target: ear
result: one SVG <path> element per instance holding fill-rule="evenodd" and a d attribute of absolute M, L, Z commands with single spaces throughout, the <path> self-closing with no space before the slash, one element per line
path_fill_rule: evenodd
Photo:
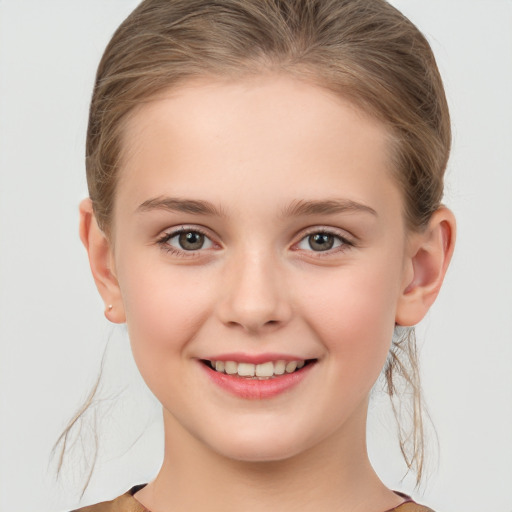
<path fill-rule="evenodd" d="M 442 207 L 433 214 L 426 229 L 418 233 L 414 233 L 410 238 L 404 277 L 403 289 L 398 301 L 395 321 L 397 325 L 412 326 L 421 321 L 426 314 L 438 295 L 454 250 L 456 226 L 454 215 L 449 209 Z"/>
<path fill-rule="evenodd" d="M 98 290 L 105 304 L 105 315 L 107 319 L 114 323 L 121 323 L 125 322 L 125 314 L 119 285 L 115 274 L 113 253 L 110 242 L 98 225 L 93 211 L 91 199 L 87 198 L 82 201 L 79 208 L 80 216 L 80 224 L 79 229 L 80 237 L 88 253 L 91 270 Z"/>

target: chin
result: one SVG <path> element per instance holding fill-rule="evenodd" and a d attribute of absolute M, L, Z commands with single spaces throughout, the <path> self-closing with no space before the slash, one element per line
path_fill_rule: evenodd
<path fill-rule="evenodd" d="M 229 449 L 225 450 L 218 450 L 218 454 L 230 459 L 242 462 L 251 463 L 276 462 L 289 459 L 299 454 L 302 450 L 296 447 L 286 446 L 249 446 L 243 443 L 240 443 L 235 446 L 229 446 Z"/>
<path fill-rule="evenodd" d="M 214 440 L 209 432 L 207 443 L 213 451 L 224 457 L 243 462 L 274 462 L 289 459 L 308 449 L 313 443 L 308 443 L 305 438 L 307 436 L 301 435 L 297 432 L 292 433 L 279 428 L 270 428 L 266 428 L 245 430 L 234 432 L 231 428 L 229 432 L 223 432 L 221 436 L 216 436 Z"/>

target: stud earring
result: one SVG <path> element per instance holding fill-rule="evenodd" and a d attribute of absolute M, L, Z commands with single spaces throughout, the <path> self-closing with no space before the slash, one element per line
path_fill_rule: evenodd
<path fill-rule="evenodd" d="M 105 307 L 104 314 L 108 321 L 113 321 L 111 317 L 113 315 L 112 310 L 113 312 L 113 305 L 111 304 L 106 304 Z"/>

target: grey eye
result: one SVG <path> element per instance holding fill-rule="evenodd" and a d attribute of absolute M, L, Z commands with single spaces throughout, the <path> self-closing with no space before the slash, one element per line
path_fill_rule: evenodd
<path fill-rule="evenodd" d="M 190 251 L 202 249 L 205 241 L 205 237 L 203 234 L 196 232 L 192 231 L 190 232 L 186 232 L 178 234 L 178 240 L 179 244 L 182 249 Z"/>
<path fill-rule="evenodd" d="M 198 231 L 191 230 L 189 231 L 181 231 L 173 235 L 168 236 L 164 243 L 179 250 L 186 251 L 196 251 L 213 247 L 213 242 L 204 234 Z"/>
<path fill-rule="evenodd" d="M 323 232 L 316 233 L 313 233 L 304 237 L 298 244 L 298 248 L 302 250 L 318 252 L 324 252 L 341 246 L 347 244 L 347 241 L 340 236 L 334 234 Z"/>
<path fill-rule="evenodd" d="M 334 247 L 335 237 L 332 235 L 324 233 L 318 233 L 308 236 L 308 241 L 310 248 L 316 251 L 325 251 Z"/>

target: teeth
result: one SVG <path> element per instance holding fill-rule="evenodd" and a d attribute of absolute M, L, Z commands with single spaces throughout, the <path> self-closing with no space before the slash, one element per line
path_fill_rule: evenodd
<path fill-rule="evenodd" d="M 218 372 L 230 375 L 237 375 L 243 377 L 249 377 L 263 380 L 288 373 L 291 373 L 304 367 L 305 360 L 291 361 L 288 362 L 281 360 L 273 362 L 271 361 L 260 364 L 242 363 L 238 363 L 234 361 L 210 361 L 210 366 Z"/>
<path fill-rule="evenodd" d="M 274 363 L 274 374 L 277 375 L 282 375 L 285 373 L 286 363 L 285 361 L 276 361 L 278 362 Z"/>
<path fill-rule="evenodd" d="M 251 377 L 255 375 L 255 366 L 254 364 L 246 363 L 239 363 L 238 366 L 238 375 L 240 376 L 247 377 Z"/>
<path fill-rule="evenodd" d="M 236 362 L 230 361 L 226 361 L 225 364 L 225 373 L 232 375 L 238 373 L 238 365 Z"/>
<path fill-rule="evenodd" d="M 257 377 L 271 377 L 274 373 L 274 365 L 271 361 L 266 363 L 256 365 L 256 370 L 255 372 Z"/>
<path fill-rule="evenodd" d="M 286 372 L 287 373 L 291 373 L 295 371 L 297 367 L 297 363 L 296 361 L 292 361 L 287 363 L 285 368 Z"/>

